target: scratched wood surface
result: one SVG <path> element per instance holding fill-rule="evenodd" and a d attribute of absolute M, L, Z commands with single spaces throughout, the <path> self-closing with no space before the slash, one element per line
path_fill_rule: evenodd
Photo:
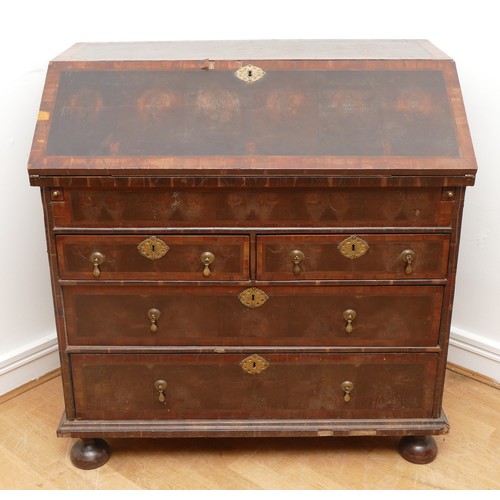
<path fill-rule="evenodd" d="M 444 403 L 452 427 L 450 435 L 436 436 L 440 452 L 433 463 L 426 465 L 413 465 L 403 460 L 396 451 L 398 438 L 211 439 L 111 440 L 112 456 L 109 462 L 98 470 L 85 471 L 74 468 L 69 461 L 69 451 L 75 439 L 56 439 L 55 432 L 63 406 L 61 382 L 58 377 L 0 405 L 0 462 L 3 466 L 0 481 L 1 489 L 230 489 L 486 489 L 500 489 L 498 466 L 500 462 L 500 390 L 448 370 Z"/>

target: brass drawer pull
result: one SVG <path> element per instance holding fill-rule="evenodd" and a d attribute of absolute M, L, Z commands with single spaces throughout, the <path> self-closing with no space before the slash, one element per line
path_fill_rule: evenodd
<path fill-rule="evenodd" d="M 412 250 L 404 250 L 401 255 L 402 260 L 406 263 L 405 268 L 405 273 L 407 274 L 411 274 L 413 270 L 412 268 L 412 264 L 415 260 L 416 256 L 415 252 Z"/>
<path fill-rule="evenodd" d="M 351 396 L 350 395 L 353 389 L 354 389 L 354 385 L 353 382 L 349 381 L 345 381 L 341 384 L 341 388 L 344 393 L 344 400 L 345 402 L 349 402 L 351 400 Z"/>
<path fill-rule="evenodd" d="M 161 315 L 161 312 L 157 309 L 153 308 L 149 310 L 147 314 L 149 319 L 150 319 L 151 323 L 150 329 L 152 333 L 156 333 L 158 330 L 157 322 Z"/>
<path fill-rule="evenodd" d="M 166 397 L 165 392 L 167 387 L 167 383 L 164 379 L 159 379 L 154 382 L 154 386 L 155 388 L 158 392 L 158 398 L 159 402 L 164 403 L 166 403 Z"/>
<path fill-rule="evenodd" d="M 207 251 L 208 252 L 203 252 L 201 255 L 201 260 L 205 267 L 204 266 L 203 275 L 204 277 L 208 277 L 211 275 L 211 271 L 209 267 L 214 261 L 216 256 L 212 253 Z"/>
<path fill-rule="evenodd" d="M 90 261 L 91 261 L 94 267 L 93 266 L 93 271 L 92 273 L 95 278 L 99 278 L 101 271 L 99 267 L 104 261 L 105 260 L 104 255 L 99 252 L 93 252 L 90 257 Z"/>
<path fill-rule="evenodd" d="M 301 271 L 300 265 L 299 265 L 303 260 L 305 256 L 303 252 L 299 250 L 292 250 L 289 255 L 292 262 L 294 264 L 293 271 L 295 275 L 299 275 Z"/>
<path fill-rule="evenodd" d="M 353 330 L 352 322 L 356 319 L 357 315 L 356 311 L 352 309 L 348 309 L 344 311 L 343 316 L 346 321 L 347 321 L 346 330 L 346 331 L 349 335 Z"/>

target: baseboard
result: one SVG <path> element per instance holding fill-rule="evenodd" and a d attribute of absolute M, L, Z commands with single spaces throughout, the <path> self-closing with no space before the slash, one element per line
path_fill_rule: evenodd
<path fill-rule="evenodd" d="M 452 327 L 450 341 L 448 361 L 453 364 L 466 369 L 471 372 L 476 373 L 497 383 L 500 383 L 500 342 L 473 333 L 456 327 Z"/>
<path fill-rule="evenodd" d="M 60 366 L 56 334 L 54 333 L 29 344 L 23 346 L 0 357 L 0 396 L 5 394 L 33 380 L 35 380 L 56 369 Z"/>

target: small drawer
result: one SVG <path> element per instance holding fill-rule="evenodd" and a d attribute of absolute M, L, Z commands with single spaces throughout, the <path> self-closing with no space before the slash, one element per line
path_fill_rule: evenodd
<path fill-rule="evenodd" d="M 246 280 L 249 276 L 249 237 L 239 236 L 186 236 L 172 235 L 150 236 L 146 235 L 132 236 L 72 236 L 56 236 L 59 270 L 61 279 L 96 280 L 138 279 L 143 280 Z"/>
<path fill-rule="evenodd" d="M 132 355 L 80 354 L 70 355 L 77 419 L 207 419 L 254 418 L 258 419 L 281 418 L 427 418 L 433 416 L 433 402 L 438 356 L 434 354 L 263 354 L 230 354 L 158 355 L 154 354 Z"/>
<path fill-rule="evenodd" d="M 441 279 L 446 277 L 449 251 L 449 236 L 440 234 L 364 234 L 342 235 L 293 235 L 259 236 L 257 240 L 257 278 L 261 280 L 310 280 L 379 279 Z"/>
<path fill-rule="evenodd" d="M 220 287 L 168 286 L 161 287 L 129 286 L 86 286 L 64 286 L 63 297 L 65 303 L 67 338 L 70 345 L 121 346 L 233 346 L 337 346 L 360 347 L 434 347 L 438 345 L 443 293 L 442 286 L 263 286 L 259 288 L 227 286 Z M 255 296 L 255 305 L 241 301 L 246 289 L 252 291 L 245 296 L 250 299 Z"/>
<path fill-rule="evenodd" d="M 284 178 L 282 188 L 237 188 L 223 187 L 215 189 L 202 186 L 190 189 L 150 188 L 102 190 L 82 189 L 64 189 L 64 201 L 54 200 L 51 206 L 55 225 L 59 227 L 279 227 L 352 227 L 356 226 L 379 227 L 445 227 L 451 224 L 452 203 L 448 200 L 442 200 L 442 188 L 382 188 L 378 187 L 360 188 L 306 188 L 287 186 Z"/>

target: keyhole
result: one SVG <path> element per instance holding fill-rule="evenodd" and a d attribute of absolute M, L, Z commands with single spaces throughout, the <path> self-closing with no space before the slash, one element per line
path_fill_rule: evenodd
<path fill-rule="evenodd" d="M 255 296 L 253 293 L 251 298 L 252 302 L 255 301 Z"/>
<path fill-rule="evenodd" d="M 352 247 L 352 252 L 355 252 L 355 245 L 353 242 Z"/>
<path fill-rule="evenodd" d="M 155 247 L 154 243 L 151 247 L 152 252 L 154 253 L 155 251 Z"/>
<path fill-rule="evenodd" d="M 256 368 L 257 365 L 255 361 L 253 363 L 253 368 Z"/>
<path fill-rule="evenodd" d="M 248 70 L 248 77 L 251 78 L 252 76 L 252 70 Z"/>

